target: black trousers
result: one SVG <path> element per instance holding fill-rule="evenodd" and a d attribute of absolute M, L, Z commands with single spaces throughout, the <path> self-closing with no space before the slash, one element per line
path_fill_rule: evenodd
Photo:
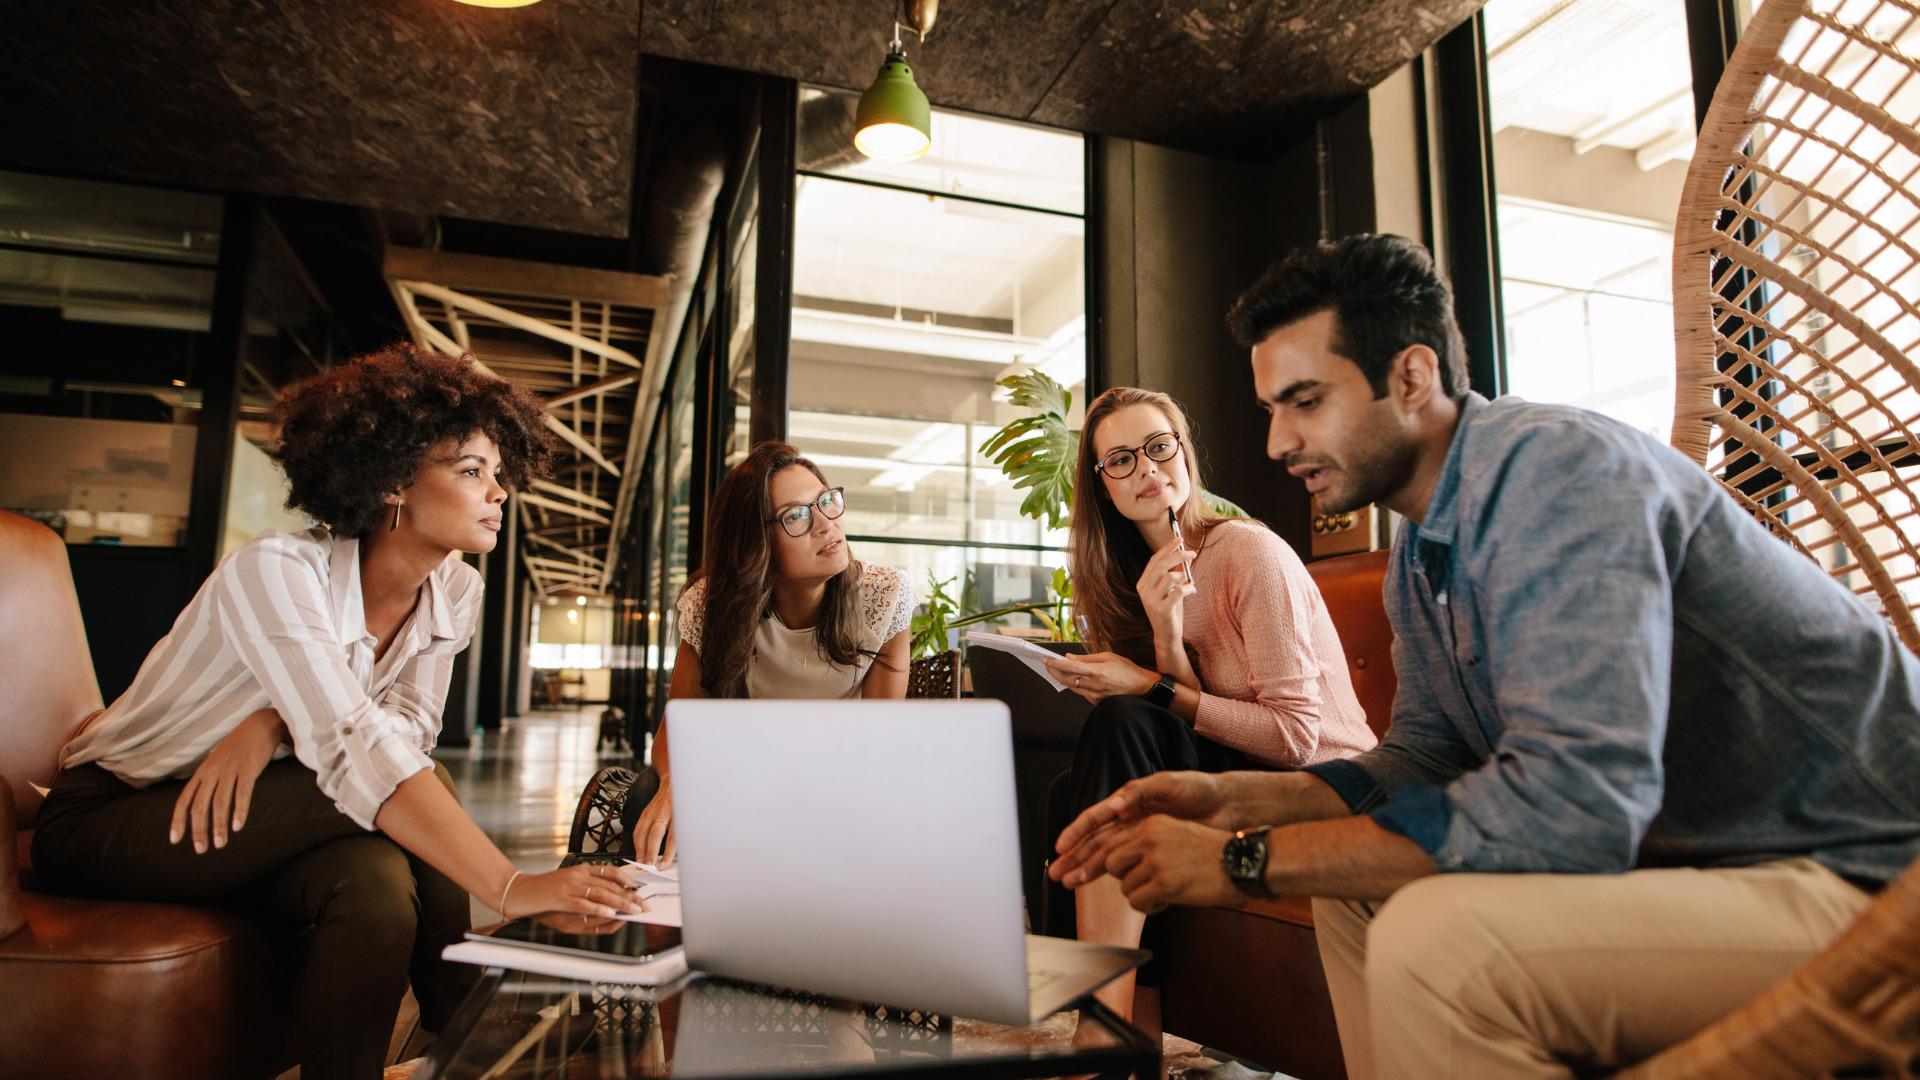
<path fill-rule="evenodd" d="M 1266 768 L 1245 754 L 1198 735 L 1186 720 L 1139 697 L 1117 696 L 1104 699 L 1092 709 L 1081 731 L 1069 782 L 1072 812 L 1076 815 L 1112 794 L 1128 782 L 1164 770 L 1218 772 Z M 1143 928 L 1141 945 L 1155 955 L 1136 975 L 1139 986 L 1158 986 L 1165 982 L 1164 925 L 1160 918 L 1149 916 Z"/>
<path fill-rule="evenodd" d="M 261 910 L 296 930 L 312 929 L 313 937 L 296 1007 L 301 1073 L 308 1080 L 366 1080 L 380 1076 L 401 999 L 411 981 L 427 1028 L 439 1031 L 476 980 L 480 969 L 440 959 L 441 949 L 462 939 L 472 920 L 466 891 L 380 833 L 366 831 L 335 808 L 306 767 L 290 757 L 269 765 L 257 780 L 246 824 L 221 847 L 197 855 L 188 836 L 176 845 L 166 839 L 174 805 L 185 782 L 174 780 L 136 789 L 96 765 L 61 771 L 39 813 L 33 844 L 34 872 L 47 887 L 74 895 L 193 904 L 233 904 Z M 454 782 L 438 764 L 434 774 L 452 791 Z"/>

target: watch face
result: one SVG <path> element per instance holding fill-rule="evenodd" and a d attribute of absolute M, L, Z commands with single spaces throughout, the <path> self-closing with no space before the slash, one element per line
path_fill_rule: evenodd
<path fill-rule="evenodd" d="M 1226 846 L 1224 863 L 1227 873 L 1231 878 L 1242 881 L 1260 878 L 1264 872 L 1265 856 L 1264 835 L 1232 838 Z"/>

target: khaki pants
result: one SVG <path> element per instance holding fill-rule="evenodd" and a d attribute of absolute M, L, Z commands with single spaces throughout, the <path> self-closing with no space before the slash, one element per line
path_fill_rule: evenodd
<path fill-rule="evenodd" d="M 1736 869 L 1659 869 L 1612 875 L 1447 874 L 1418 879 L 1381 904 L 1315 899 L 1316 933 L 1349 1073 L 1356 1080 L 1397 1080 L 1404 1077 L 1570 1077 L 1577 1071 L 1628 1065 L 1677 1042 L 1761 993 L 1836 938 L 1866 907 L 1872 897 L 1807 858 Z"/>

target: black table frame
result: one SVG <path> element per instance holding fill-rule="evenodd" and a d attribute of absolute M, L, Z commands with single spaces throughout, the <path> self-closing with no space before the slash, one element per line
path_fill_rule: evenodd
<path fill-rule="evenodd" d="M 825 1068 L 792 1071 L 791 1075 L 809 1080 L 1021 1080 L 1068 1075 L 1093 1075 L 1100 1078 L 1150 1080 L 1158 1075 L 1161 1047 L 1090 996 L 1067 1006 L 1084 1010 L 1121 1038 L 1121 1045 L 1031 1058 L 1016 1062 L 929 1060 L 901 1068 L 878 1064 L 840 1070 Z M 430 1052 L 419 1080 L 436 1080 L 474 1031 L 510 972 L 500 967 L 489 967 L 457 1010 Z M 691 980 L 683 980 L 662 990 L 662 1001 L 681 993 Z M 596 983 L 555 978 L 555 982 L 575 982 L 585 991 Z"/>

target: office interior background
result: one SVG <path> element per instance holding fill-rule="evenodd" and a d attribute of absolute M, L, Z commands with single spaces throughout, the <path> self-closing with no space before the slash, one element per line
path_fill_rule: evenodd
<path fill-rule="evenodd" d="M 923 597 L 942 582 L 968 611 L 1047 603 L 1066 534 L 1020 512 L 1023 497 L 981 447 L 1021 410 L 998 381 L 1039 371 L 1071 391 L 1070 425 L 1104 386 L 1164 388 L 1191 409 L 1212 490 L 1265 521 L 1310 559 L 1315 539 L 1307 497 L 1259 452 L 1263 422 L 1222 315 L 1235 293 L 1291 245 L 1361 231 L 1396 231 L 1432 245 L 1454 280 L 1478 390 L 1593 407 L 1666 437 L 1674 378 L 1669 266 L 1674 209 L 1701 110 L 1748 9 L 1716 0 L 1503 0 L 1373 5 L 1363 21 L 1328 6 L 1281 23 L 1257 5 L 947 5 L 937 30 L 908 49 L 934 107 L 931 151 L 907 164 L 868 160 L 851 146 L 854 102 L 886 49 L 886 5 L 826 4 L 804 20 L 774 4 L 548 3 L 506 14 L 448 3 L 129 9 L 92 2 L 4 5 L 13 35 L 63 47 L 16 51 L 0 86 L 0 506 L 43 520 L 66 538 L 104 696 L 112 700 L 218 558 L 261 529 L 305 527 L 284 510 L 266 410 L 287 384 L 395 339 L 474 356 L 548 400 L 565 452 L 560 475 L 519 494 L 499 548 L 485 560 L 487 617 L 457 672 L 445 737 L 454 746 L 542 706 L 612 708 L 635 748 L 658 721 L 677 644 L 673 601 L 699 564 L 707 497 L 754 440 L 788 438 L 848 489 L 845 525 L 859 557 L 904 567 Z M 1359 545 L 1381 545 L 1390 523 L 1365 520 Z M 1015 631 L 1038 624 L 1019 611 L 997 621 Z"/>

